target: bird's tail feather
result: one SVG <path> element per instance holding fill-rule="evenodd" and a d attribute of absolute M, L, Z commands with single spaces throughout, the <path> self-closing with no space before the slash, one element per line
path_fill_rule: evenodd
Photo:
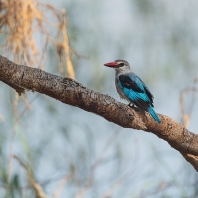
<path fill-rule="evenodd" d="M 158 116 L 155 112 L 153 108 L 152 107 L 151 105 L 148 109 L 148 111 L 153 118 L 156 122 L 160 123 L 161 121 Z"/>

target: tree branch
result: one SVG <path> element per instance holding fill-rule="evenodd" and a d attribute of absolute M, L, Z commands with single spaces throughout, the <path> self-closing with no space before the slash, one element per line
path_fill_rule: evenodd
<path fill-rule="evenodd" d="M 136 109 L 128 106 L 117 101 L 110 96 L 98 93 L 85 87 L 79 83 L 69 78 L 65 78 L 51 74 L 39 69 L 16 64 L 4 57 L 0 55 L 0 80 L 11 86 L 13 88 L 20 94 L 25 90 L 29 90 L 38 92 L 49 96 L 67 104 L 78 107 L 86 111 L 94 113 L 103 117 L 107 120 L 125 128 L 131 128 L 139 130 L 143 130 L 147 132 L 151 132 L 169 143 L 174 148 L 180 152 L 189 163 L 198 171 L 198 135 L 195 134 L 189 131 L 182 125 L 176 122 L 167 116 L 159 114 L 161 120 L 161 124 L 159 124 L 152 119 L 148 113 L 143 114 Z"/>

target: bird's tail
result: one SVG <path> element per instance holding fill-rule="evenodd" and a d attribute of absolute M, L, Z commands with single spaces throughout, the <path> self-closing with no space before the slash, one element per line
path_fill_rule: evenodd
<path fill-rule="evenodd" d="M 155 112 L 153 108 L 152 107 L 151 105 L 148 109 L 148 111 L 153 118 L 156 122 L 161 123 L 161 121 L 158 116 Z"/>

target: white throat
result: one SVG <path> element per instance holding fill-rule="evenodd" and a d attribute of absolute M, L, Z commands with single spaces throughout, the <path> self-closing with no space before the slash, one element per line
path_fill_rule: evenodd
<path fill-rule="evenodd" d="M 132 72 L 129 66 L 125 66 L 123 67 L 115 68 L 116 73 L 116 77 L 118 75 L 128 74 Z"/>

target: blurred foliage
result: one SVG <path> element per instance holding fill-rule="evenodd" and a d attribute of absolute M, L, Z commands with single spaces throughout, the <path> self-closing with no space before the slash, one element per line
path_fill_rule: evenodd
<path fill-rule="evenodd" d="M 74 78 L 74 73 L 72 63 L 70 57 L 70 50 L 68 37 L 67 32 L 67 25 L 65 11 L 65 9 L 59 10 L 49 4 L 44 4 L 35 0 L 0 0 L 0 11 L 1 15 L 0 18 L 0 22 L 1 34 L 6 36 L 6 40 L 4 42 L 0 47 L 7 52 L 7 55 L 9 55 L 11 51 L 15 62 L 23 64 L 30 66 L 36 66 L 40 68 L 43 68 L 46 52 L 47 47 L 50 43 L 56 47 L 59 60 L 59 68 L 60 72 L 63 72 L 63 68 L 62 64 L 65 58 L 65 60 L 67 67 L 67 72 L 69 77 Z M 38 43 L 35 38 L 35 34 L 36 36 L 41 38 L 42 42 Z M 51 30 L 53 27 L 53 34 L 51 34 Z M 41 48 L 40 52 L 38 48 Z M 49 20 L 52 18 L 54 20 Z"/>
<path fill-rule="evenodd" d="M 136 198 L 151 197 L 198 197 L 197 174 L 192 167 L 175 151 L 165 142 L 152 135 L 132 130 L 123 130 L 116 126 L 97 116 L 66 105 L 45 96 L 34 93 L 27 93 L 23 97 L 19 97 L 11 90 L 1 83 L 0 88 L 0 154 L 0 197 L 43 197 L 39 194 L 40 190 L 50 197 L 132 197 Z M 34 67 L 39 67 L 57 75 L 64 75 L 69 72 L 68 76 L 74 77 L 73 69 L 74 67 L 76 79 L 84 85 L 97 91 L 117 97 L 114 86 L 114 73 L 100 66 L 105 62 L 120 58 L 129 60 L 133 71 L 139 75 L 156 92 L 155 97 L 158 108 L 164 113 L 168 108 L 170 116 L 175 116 L 175 120 L 181 119 L 182 113 L 177 108 L 180 89 L 191 83 L 196 76 L 197 50 L 197 30 L 195 26 L 197 19 L 196 13 L 191 17 L 185 13 L 185 8 L 191 11 L 191 7 L 183 5 L 180 1 L 174 13 L 171 9 L 177 4 L 164 1 L 160 2 L 155 0 L 129 0 L 125 2 L 113 1 L 103 1 L 99 2 L 86 0 L 61 2 L 67 9 L 59 9 L 49 4 L 33 0 L 2 0 L 0 10 L 1 35 L 0 40 L 2 53 L 17 62 Z M 177 13 L 179 9 L 184 9 L 183 14 Z M 177 91 L 178 95 L 174 95 Z"/>

